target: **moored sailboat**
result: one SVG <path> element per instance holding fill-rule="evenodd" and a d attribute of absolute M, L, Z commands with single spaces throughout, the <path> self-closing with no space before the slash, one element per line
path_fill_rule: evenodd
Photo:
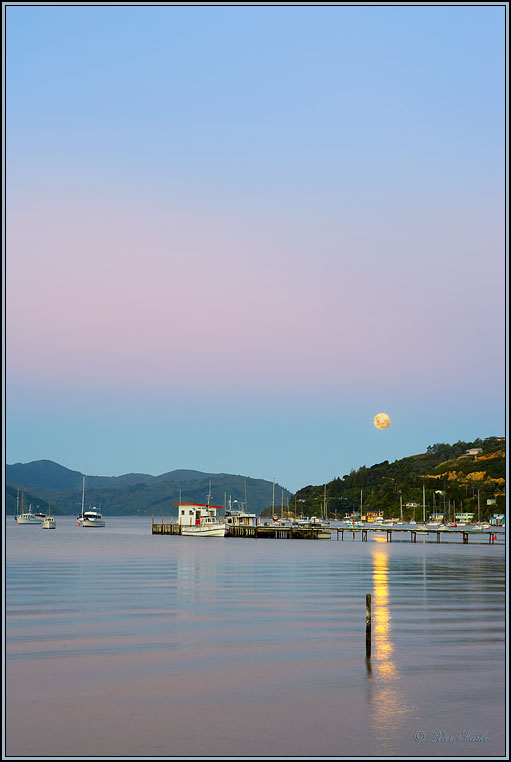
<path fill-rule="evenodd" d="M 22 525 L 39 525 L 43 523 L 44 515 L 39 513 L 34 513 L 32 510 L 32 505 L 30 504 L 28 511 L 24 511 L 23 506 L 23 500 L 24 494 L 22 490 L 21 512 L 16 514 L 16 518 L 17 524 Z"/>
<path fill-rule="evenodd" d="M 100 511 L 99 511 L 94 507 L 84 512 L 84 499 L 85 477 L 83 475 L 82 488 L 82 500 L 81 513 L 77 516 L 78 525 L 81 527 L 105 527 L 105 522 Z"/>

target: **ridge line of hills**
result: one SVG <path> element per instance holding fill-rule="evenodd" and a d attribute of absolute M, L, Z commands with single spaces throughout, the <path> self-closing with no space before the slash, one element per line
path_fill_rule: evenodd
<path fill-rule="evenodd" d="M 382 511 L 385 517 L 398 516 L 402 502 L 404 518 L 411 517 L 416 507 L 422 505 L 424 483 L 428 513 L 445 509 L 479 511 L 482 518 L 506 510 L 506 443 L 504 437 L 490 437 L 469 442 L 459 441 L 452 445 L 440 443 L 429 446 L 426 452 L 353 470 L 342 477 L 336 477 L 326 484 L 305 486 L 293 494 L 275 483 L 275 506 L 280 512 L 282 499 L 286 507 L 285 513 L 319 515 L 326 512 L 331 518 L 360 510 L 361 496 L 364 510 Z M 247 500 L 247 509 L 259 515 L 272 514 L 273 483 L 266 480 L 224 473 L 217 474 L 184 469 L 177 469 L 157 476 L 135 473 L 112 477 L 86 475 L 86 506 L 96 505 L 107 515 L 143 515 L 166 516 L 177 515 L 177 508 L 172 504 L 179 501 L 205 502 L 211 480 L 212 502 L 222 506 L 231 498 L 240 502 Z M 82 474 L 47 459 L 23 464 L 6 465 L 6 514 L 16 513 L 17 489 L 24 489 L 25 505 L 31 504 L 43 512 L 50 505 L 55 514 L 73 514 L 81 508 Z"/>
<path fill-rule="evenodd" d="M 24 506 L 32 505 L 44 512 L 50 505 L 56 515 L 74 514 L 80 511 L 82 495 L 82 479 L 85 475 L 85 498 L 86 508 L 93 505 L 100 508 L 105 515 L 143 515 L 166 516 L 177 515 L 177 508 L 172 504 L 182 500 L 192 502 L 205 502 L 211 485 L 212 502 L 222 506 L 230 499 L 245 502 L 245 489 L 247 500 L 248 510 L 259 514 L 273 499 L 273 481 L 224 473 L 212 473 L 186 469 L 178 469 L 155 476 L 141 473 L 131 473 L 118 476 L 91 476 L 67 468 L 49 460 L 39 460 L 23 464 L 6 465 L 6 513 L 15 514 L 19 490 L 23 490 Z M 289 500 L 291 492 L 275 483 L 275 495 Z"/>

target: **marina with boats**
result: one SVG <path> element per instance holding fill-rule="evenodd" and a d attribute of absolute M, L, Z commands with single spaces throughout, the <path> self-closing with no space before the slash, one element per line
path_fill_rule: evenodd
<path fill-rule="evenodd" d="M 219 537 L 294 539 L 334 539 L 344 541 L 346 536 L 366 542 L 369 537 L 378 538 L 385 534 L 386 542 L 391 542 L 396 539 L 417 542 L 417 535 L 426 535 L 439 542 L 444 538 L 444 542 L 450 540 L 467 544 L 470 536 L 475 541 L 492 543 L 505 536 L 504 528 L 486 527 L 476 525 L 459 527 L 418 525 L 412 525 L 398 522 L 390 523 L 381 522 L 367 523 L 357 526 L 343 522 L 317 522 L 303 519 L 295 521 L 269 521 L 238 511 L 236 515 L 226 516 L 226 523 L 215 521 L 215 525 L 219 530 L 215 533 L 208 533 L 207 528 L 213 519 L 206 513 L 201 513 L 205 509 L 219 507 L 195 504 L 183 504 L 185 512 L 190 508 L 202 523 L 195 526 L 183 523 L 186 513 L 181 514 L 175 522 L 172 516 L 167 523 L 162 516 L 161 523 L 152 518 L 152 535 L 212 536 Z"/>
<path fill-rule="evenodd" d="M 345 539 L 345 535 L 367 541 L 369 536 L 376 538 L 384 532 L 388 543 L 395 539 L 417 542 L 417 535 L 432 535 L 438 544 L 443 536 L 467 544 L 471 535 L 490 544 L 496 542 L 495 526 L 487 522 L 473 521 L 473 515 L 453 512 L 450 522 L 444 523 L 444 514 L 435 513 L 426 518 L 426 504 L 423 490 L 423 523 L 417 523 L 415 518 L 405 521 L 403 517 L 403 506 L 400 500 L 400 517 L 384 518 L 383 512 L 363 514 L 362 490 L 360 494 L 360 513 L 346 514 L 341 521 L 328 520 L 326 486 L 318 516 L 284 517 L 283 497 L 279 516 L 275 508 L 275 486 L 274 482 L 271 518 L 265 518 L 246 511 L 246 502 L 229 499 L 228 503 L 224 500 L 224 507 L 211 504 L 211 484 L 206 503 L 174 503 L 178 508 L 177 522 L 172 516 L 167 523 L 162 516 L 161 523 L 152 518 L 152 534 L 204 537 L 267 538 L 286 539 Z M 217 512 L 223 510 L 223 518 L 218 517 Z"/>

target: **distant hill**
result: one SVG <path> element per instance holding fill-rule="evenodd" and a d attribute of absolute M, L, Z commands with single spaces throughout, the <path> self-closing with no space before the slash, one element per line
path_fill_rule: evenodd
<path fill-rule="evenodd" d="M 323 511 L 326 493 L 327 512 L 330 517 L 342 518 L 346 513 L 359 512 L 362 497 L 363 510 L 383 510 L 385 517 L 400 517 L 400 499 L 402 499 L 404 518 L 412 518 L 415 510 L 406 504 L 416 503 L 416 519 L 422 519 L 423 483 L 425 487 L 426 514 L 444 510 L 463 510 L 477 514 L 479 509 L 481 520 L 498 512 L 505 512 L 506 443 L 502 438 L 492 437 L 471 442 L 460 441 L 452 445 L 438 443 L 427 448 L 427 452 L 402 458 L 391 463 L 385 461 L 369 467 L 363 466 L 342 477 L 338 477 L 325 485 L 307 486 L 299 490 L 291 499 L 290 508 L 303 515 L 319 515 Z M 473 449 L 482 451 L 473 455 L 467 455 L 467 451 Z M 487 500 L 496 502 L 488 505 Z"/>
<path fill-rule="evenodd" d="M 211 485 L 211 503 L 224 506 L 224 501 L 232 500 L 245 501 L 245 489 L 249 512 L 259 513 L 272 503 L 273 482 L 239 475 L 206 473 L 194 470 L 177 469 L 157 476 L 135 473 L 112 477 L 86 475 L 85 490 L 85 505 L 100 507 L 104 515 L 132 515 L 177 516 L 177 507 L 172 504 L 180 501 L 205 502 Z M 68 469 L 52 461 L 41 460 L 23 464 L 6 465 L 6 511 L 10 514 L 16 512 L 16 500 L 17 488 L 24 489 L 24 500 L 41 506 L 50 504 L 56 515 L 75 514 L 81 509 L 83 473 Z M 275 484 L 275 500 L 280 502 L 283 489 L 284 501 L 288 500 L 292 493 Z"/>
<path fill-rule="evenodd" d="M 426 494 L 426 509 L 428 513 L 450 506 L 476 513 L 479 505 L 481 519 L 505 510 L 506 444 L 503 439 L 495 437 L 471 442 L 439 443 L 429 446 L 426 452 L 406 457 L 390 463 L 386 461 L 369 467 L 363 466 L 326 484 L 327 513 L 332 517 L 359 511 L 361 492 L 364 510 L 383 510 L 385 517 L 399 516 L 401 497 L 405 519 L 413 516 L 413 509 L 407 503 L 416 503 L 417 519 L 422 518 L 422 491 L 424 483 Z M 135 473 L 112 477 L 86 475 L 85 506 L 99 506 L 105 515 L 130 515 L 177 516 L 177 501 L 205 502 L 211 485 L 212 503 L 223 506 L 228 499 L 244 502 L 246 493 L 248 510 L 259 515 L 269 515 L 272 509 L 273 483 L 266 480 L 224 473 L 218 474 L 179 469 L 156 476 Z M 6 510 L 9 515 L 16 512 L 17 487 L 24 490 L 24 502 L 45 511 L 48 503 L 56 514 L 77 514 L 81 506 L 82 475 L 47 459 L 23 464 L 6 465 Z M 275 484 L 275 507 L 280 511 L 282 497 L 291 510 L 304 515 L 319 515 L 324 509 L 325 484 L 302 487 L 295 495 Z M 482 450 L 474 455 L 466 455 L 469 449 Z M 487 506 L 487 499 L 496 502 Z"/>
<path fill-rule="evenodd" d="M 70 470 L 50 460 L 38 460 L 26 464 L 20 463 L 12 465 L 6 465 L 6 478 L 9 483 L 38 487 L 53 490 L 65 490 L 81 488 L 82 482 L 82 473 Z"/>

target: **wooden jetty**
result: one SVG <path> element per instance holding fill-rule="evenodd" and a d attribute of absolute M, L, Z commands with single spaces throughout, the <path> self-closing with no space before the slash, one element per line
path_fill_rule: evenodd
<path fill-rule="evenodd" d="M 229 532 L 225 537 L 262 538 L 291 539 L 320 539 L 325 532 L 325 527 L 301 527 L 264 524 L 257 524 L 254 526 L 239 524 L 229 528 Z M 153 517 L 152 528 L 152 534 L 171 535 L 182 535 L 181 526 L 179 523 L 165 523 L 162 517 L 161 523 L 155 522 Z"/>
<path fill-rule="evenodd" d="M 417 542 L 417 534 L 422 535 L 427 535 L 431 534 L 436 535 L 436 542 L 440 544 L 442 536 L 447 537 L 456 534 L 461 534 L 463 544 L 468 544 L 469 540 L 469 536 L 488 535 L 489 544 L 494 544 L 496 535 L 493 531 L 483 530 L 473 530 L 451 529 L 446 530 L 430 529 L 419 529 L 380 527 L 349 528 L 340 527 L 330 530 L 337 533 L 337 541 L 340 535 L 344 541 L 344 533 L 352 534 L 354 540 L 357 533 L 361 533 L 361 541 L 367 541 L 368 537 L 368 532 L 386 532 L 386 538 L 387 542 L 391 542 L 393 533 L 406 533 L 410 535 L 410 540 L 413 544 Z"/>
<path fill-rule="evenodd" d="M 341 527 L 334 527 L 327 530 L 323 527 L 282 526 L 262 523 L 251 526 L 241 524 L 230 527 L 229 532 L 226 537 L 252 538 L 299 539 L 321 539 L 326 531 L 330 531 L 332 537 L 336 533 L 336 539 L 343 541 L 345 533 L 351 534 L 354 541 L 358 535 L 362 541 L 368 541 L 368 532 L 386 533 L 386 541 L 391 543 L 395 533 L 409 535 L 409 542 L 417 543 L 417 534 L 424 535 L 435 535 L 437 544 L 441 542 L 442 534 L 445 538 L 457 534 L 462 534 L 462 544 L 468 544 L 470 535 L 478 540 L 480 536 L 487 536 L 489 545 L 494 543 L 495 532 L 487 530 L 472 530 L 452 529 L 448 530 L 370 527 L 359 528 Z M 165 523 L 163 517 L 160 523 L 152 520 L 152 534 L 167 535 L 181 535 L 181 525 L 176 522 Z"/>

